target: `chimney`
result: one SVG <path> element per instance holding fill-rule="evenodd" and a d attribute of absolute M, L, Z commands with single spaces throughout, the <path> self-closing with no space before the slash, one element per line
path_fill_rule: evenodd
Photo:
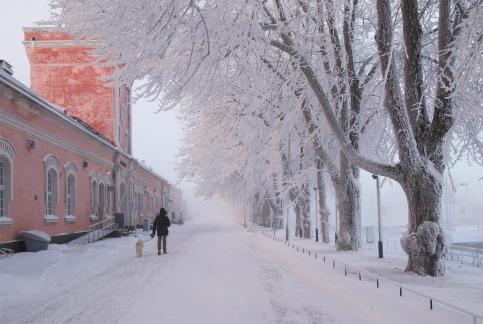
<path fill-rule="evenodd" d="M 12 65 L 8 63 L 8 62 L 4 60 L 0 60 L 0 70 L 5 72 L 10 75 L 13 75 L 13 72 Z"/>
<path fill-rule="evenodd" d="M 76 40 L 62 28 L 52 27 L 24 27 L 24 44 L 30 64 L 30 86 L 36 93 L 50 102 L 65 109 L 69 115 L 80 119 L 113 142 L 116 142 L 116 136 L 121 126 L 118 115 L 120 98 L 117 92 L 118 90 L 106 85 L 104 80 L 111 75 L 113 69 L 99 66 L 94 57 L 89 54 L 96 42 L 89 40 Z"/>

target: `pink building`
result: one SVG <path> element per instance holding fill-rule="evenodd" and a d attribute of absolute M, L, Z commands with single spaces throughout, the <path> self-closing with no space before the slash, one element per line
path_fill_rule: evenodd
<path fill-rule="evenodd" d="M 16 80 L 8 63 L 0 60 L 0 247 L 12 247 L 20 251 L 24 245 L 19 234 L 23 230 L 39 229 L 51 235 L 54 242 L 64 242 L 87 231 L 89 226 L 112 216 L 117 212 L 123 214 L 122 225 L 133 226 L 141 224 L 145 217 L 152 218 L 161 206 L 168 207 L 168 188 L 172 188 L 163 178 L 131 156 L 131 98 L 129 85 L 117 85 L 107 88 L 100 79 L 112 73 L 112 69 L 98 67 L 88 53 L 93 45 L 92 41 L 77 41 L 58 28 L 24 28 L 24 43 L 31 66 L 31 89 Z M 180 191 L 177 199 L 181 200 Z"/>

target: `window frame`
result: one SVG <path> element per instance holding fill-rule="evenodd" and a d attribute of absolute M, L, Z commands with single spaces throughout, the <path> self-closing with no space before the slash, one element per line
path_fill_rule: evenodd
<path fill-rule="evenodd" d="M 99 182 L 97 178 L 98 177 L 91 177 L 90 187 L 91 201 L 91 217 L 90 215 L 91 220 L 95 221 L 99 219 L 97 210 L 99 206 L 99 200 L 98 202 L 99 194 Z"/>
<path fill-rule="evenodd" d="M 43 160 L 44 164 L 45 177 L 44 196 L 44 221 L 47 223 L 57 223 L 59 219 L 56 213 L 58 212 L 59 194 L 60 165 L 57 159 L 52 154 L 48 154 Z M 54 177 L 51 181 L 51 176 L 52 174 Z M 52 200 L 49 203 L 49 198 Z"/>
<path fill-rule="evenodd" d="M 3 178 L 2 176 L 3 184 L 2 188 L 3 198 L 3 215 L 0 214 L 0 227 L 5 227 L 13 224 L 13 219 L 9 216 L 11 216 L 9 210 L 10 204 L 13 200 L 13 191 L 14 181 L 13 177 L 14 173 L 13 171 L 14 165 L 13 161 L 15 156 L 15 151 L 12 145 L 4 138 L 0 138 L 0 159 L 3 163 Z"/>
<path fill-rule="evenodd" d="M 76 213 L 77 183 L 77 168 L 73 162 L 68 162 L 64 165 L 65 183 L 65 198 L 64 203 L 65 215 L 65 219 L 67 223 L 73 223 L 77 221 Z M 72 183 L 70 183 L 70 179 L 74 179 Z"/>

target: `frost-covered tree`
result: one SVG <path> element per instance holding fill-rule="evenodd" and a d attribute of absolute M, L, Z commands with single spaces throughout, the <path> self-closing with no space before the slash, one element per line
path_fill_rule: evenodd
<path fill-rule="evenodd" d="M 204 110 L 216 115 L 217 108 L 225 107 L 227 97 L 239 100 L 238 108 L 229 112 L 234 126 L 248 107 L 254 116 L 267 113 L 272 118 L 283 109 L 284 122 L 290 121 L 308 134 L 314 154 L 324 165 L 336 189 L 342 221 L 339 248 L 355 248 L 358 243 L 358 168 L 390 178 L 400 183 L 406 194 L 409 208 L 408 231 L 400 241 L 408 256 L 407 270 L 438 276 L 444 273 L 446 245 L 440 224 L 442 185 L 442 175 L 448 164 L 450 148 L 456 148 L 456 155 L 466 152 L 480 161 L 482 156 L 481 131 L 482 122 L 481 103 L 481 12 L 478 1 L 458 0 L 442 0 L 420 3 L 415 0 L 366 0 L 287 1 L 247 0 L 188 1 L 174 0 L 115 1 L 89 0 L 76 1 L 56 0 L 53 6 L 64 10 L 53 19 L 78 36 L 88 35 L 99 40 L 95 52 L 103 63 L 120 67 L 115 77 L 127 83 L 135 79 L 145 80 L 139 94 L 159 99 L 164 109 L 175 106 L 190 107 L 187 111 L 200 116 L 190 121 L 204 123 Z M 244 155 L 242 166 L 225 168 L 222 158 L 236 166 L 236 149 L 219 154 L 219 146 L 209 147 L 215 135 L 225 136 L 231 132 L 215 123 L 189 140 L 188 146 L 201 145 L 213 154 L 212 167 L 201 171 L 205 190 L 241 188 L 244 184 L 250 193 L 260 196 L 274 177 L 283 183 L 283 161 L 280 157 L 280 146 L 285 142 L 282 137 L 287 128 L 263 127 L 251 118 L 241 130 L 260 151 L 247 144 L 241 146 L 250 152 Z M 379 122 L 376 126 L 387 125 L 382 134 L 394 144 L 379 145 L 393 150 L 393 154 L 382 154 L 393 159 L 378 159 L 381 155 L 360 148 L 369 134 L 374 134 L 374 120 Z M 278 129 L 269 138 L 260 133 L 263 129 Z M 233 146 L 239 138 L 228 136 L 226 140 Z M 267 97 L 274 102 L 280 99 L 280 105 L 266 105 Z M 337 141 L 326 145 L 325 133 Z M 293 112 L 299 112 L 299 118 L 289 118 Z M 232 96 L 234 87 L 241 90 Z"/>

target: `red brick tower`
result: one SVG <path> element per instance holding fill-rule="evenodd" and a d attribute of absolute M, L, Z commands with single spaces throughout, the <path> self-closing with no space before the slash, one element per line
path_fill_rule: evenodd
<path fill-rule="evenodd" d="M 24 28 L 24 43 L 31 67 L 31 88 L 48 101 L 66 109 L 69 115 L 79 118 L 112 142 L 127 154 L 131 154 L 131 95 L 130 88 L 125 86 L 117 86 L 111 87 L 105 85 L 107 78 L 112 72 L 112 68 L 102 68 L 96 65 L 95 60 L 89 53 L 96 43 L 91 40 L 75 40 L 61 28 L 47 27 Z"/>

